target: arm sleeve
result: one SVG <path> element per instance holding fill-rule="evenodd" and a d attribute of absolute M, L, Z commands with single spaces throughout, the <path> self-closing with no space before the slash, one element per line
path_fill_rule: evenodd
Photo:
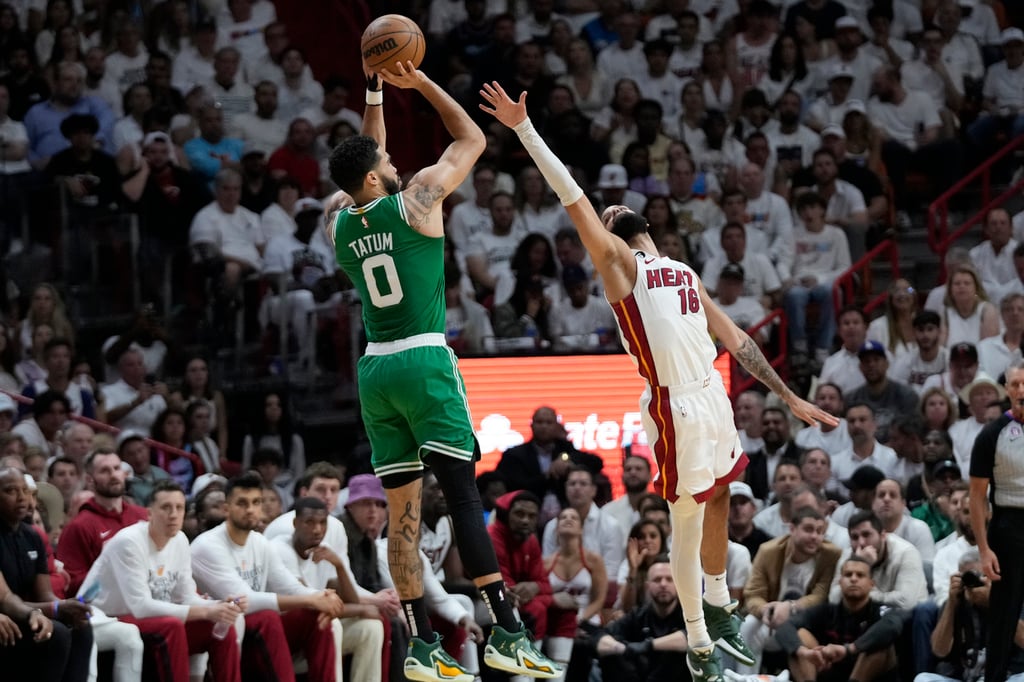
<path fill-rule="evenodd" d="M 902 632 L 906 615 L 901 609 L 889 609 L 859 637 L 854 642 L 857 650 L 867 653 L 878 651 L 894 643 Z"/>
<path fill-rule="evenodd" d="M 192 547 L 192 568 L 196 581 L 201 587 L 203 591 L 218 599 L 231 595 L 246 595 L 249 600 L 248 613 L 266 610 L 278 611 L 277 595 L 269 592 L 256 592 L 240 577 L 230 562 L 230 558 L 219 542 L 209 541 L 194 543 Z"/>
<path fill-rule="evenodd" d="M 537 132 L 529 118 L 527 118 L 513 129 L 549 185 L 559 198 L 564 206 L 572 205 L 585 196 L 583 191 L 572 177 L 565 166 L 552 151 Z"/>

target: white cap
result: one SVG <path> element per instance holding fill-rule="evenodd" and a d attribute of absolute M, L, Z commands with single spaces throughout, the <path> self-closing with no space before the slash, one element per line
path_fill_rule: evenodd
<path fill-rule="evenodd" d="M 845 78 L 854 79 L 855 75 L 852 69 L 847 65 L 843 63 L 836 63 L 829 69 L 828 76 L 828 81 L 831 81 L 837 78 Z"/>
<path fill-rule="evenodd" d="M 199 495 L 199 493 L 213 483 L 217 482 L 222 486 L 226 485 L 228 481 L 225 477 L 214 473 L 206 473 L 197 477 L 193 484 L 191 493 L 192 497 Z"/>
<path fill-rule="evenodd" d="M 751 488 L 747 483 L 739 481 L 734 481 L 729 484 L 730 497 L 746 497 L 753 502 L 757 499 L 754 495 Z"/>
<path fill-rule="evenodd" d="M 838 18 L 835 23 L 835 31 L 852 28 L 854 29 L 861 30 L 858 22 L 855 17 L 849 15 L 845 15 Z"/>
<path fill-rule="evenodd" d="M 597 186 L 600 189 L 626 189 L 628 186 L 628 178 L 626 169 L 622 165 L 614 164 L 605 164 L 600 170 Z"/>
<path fill-rule="evenodd" d="M 0 392 L 0 413 L 7 412 L 17 413 L 17 406 L 14 400 L 8 395 Z"/>
<path fill-rule="evenodd" d="M 1011 27 L 1002 31 L 1000 44 L 1005 45 L 1012 42 L 1024 42 L 1024 32 L 1022 29 L 1015 27 Z"/>
<path fill-rule="evenodd" d="M 148 437 L 140 431 L 130 429 L 126 429 L 118 433 L 115 443 L 117 449 L 120 450 L 121 446 L 126 442 L 133 439 L 144 440 Z"/>
<path fill-rule="evenodd" d="M 854 111 L 864 114 L 866 113 L 866 109 L 865 105 L 863 101 L 858 99 L 852 99 L 847 101 L 846 106 L 846 113 Z"/>
<path fill-rule="evenodd" d="M 821 132 L 821 137 L 824 138 L 828 136 L 835 136 L 842 139 L 846 139 L 845 131 L 841 126 L 833 124 L 825 127 Z"/>

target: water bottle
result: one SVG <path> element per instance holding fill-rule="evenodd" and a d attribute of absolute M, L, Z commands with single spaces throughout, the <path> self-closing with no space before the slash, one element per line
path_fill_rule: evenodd
<path fill-rule="evenodd" d="M 222 623 L 222 622 L 214 625 L 212 632 L 213 637 L 218 640 L 223 640 L 227 635 L 230 629 L 231 625 L 228 623 Z"/>

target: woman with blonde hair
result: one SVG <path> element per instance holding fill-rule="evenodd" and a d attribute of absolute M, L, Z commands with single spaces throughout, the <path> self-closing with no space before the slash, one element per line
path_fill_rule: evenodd
<path fill-rule="evenodd" d="M 902 358 L 916 351 L 917 345 L 912 322 L 918 311 L 918 302 L 915 290 L 907 279 L 899 278 L 890 285 L 884 315 L 873 320 L 868 327 L 867 338 L 878 342 L 885 346 L 891 355 L 891 364 L 895 364 Z"/>
<path fill-rule="evenodd" d="M 998 335 L 1000 331 L 1000 322 L 998 309 L 989 300 L 977 271 L 972 265 L 962 264 L 950 271 L 943 312 L 942 327 L 940 334 L 941 344 L 948 348 L 964 342 L 976 345 L 982 339 Z"/>
<path fill-rule="evenodd" d="M 958 418 L 958 407 L 946 389 L 940 386 L 932 386 L 922 393 L 919 403 L 919 411 L 924 420 L 928 431 L 936 430 L 946 432 Z"/>
<path fill-rule="evenodd" d="M 42 323 L 51 327 L 53 336 L 66 339 L 74 343 L 74 330 L 66 314 L 64 304 L 57 290 L 51 283 L 41 283 L 35 287 L 32 294 L 28 311 L 21 325 L 18 337 L 24 358 L 28 357 L 32 351 L 34 328 Z"/>

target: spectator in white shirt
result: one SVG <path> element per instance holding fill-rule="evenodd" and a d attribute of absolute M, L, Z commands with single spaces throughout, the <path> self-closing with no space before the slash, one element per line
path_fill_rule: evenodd
<path fill-rule="evenodd" d="M 262 518 L 262 481 L 254 472 L 230 480 L 226 487 L 227 517 L 222 524 L 198 536 L 192 544 L 192 568 L 199 591 L 221 600 L 239 596 L 247 597 L 245 612 L 246 632 L 243 659 L 247 667 L 256 657 L 278 679 L 292 679 L 292 652 L 303 651 L 309 665 L 309 674 L 312 679 L 327 680 L 334 678 L 337 649 L 330 627 L 321 627 L 344 613 L 344 606 L 334 591 L 304 586 L 286 568 L 279 554 L 269 540 L 255 531 Z"/>
<path fill-rule="evenodd" d="M 898 536 L 917 547 L 924 562 L 931 562 L 935 555 L 935 545 L 930 529 L 924 521 L 911 517 L 907 511 L 904 489 L 905 482 L 888 478 L 876 485 L 872 510 L 882 522 L 885 532 Z"/>
<path fill-rule="evenodd" d="M 516 44 L 528 42 L 545 42 L 549 37 L 553 22 L 560 20 L 564 21 L 565 17 L 554 12 L 554 0 L 530 0 L 528 13 L 516 21 Z M 433 16 L 433 7 L 431 7 L 431 16 Z M 431 4 L 441 5 L 441 2 Z M 618 30 L 618 23 L 615 28 Z"/>
<path fill-rule="evenodd" d="M 661 105 L 663 122 L 667 125 L 673 125 L 681 112 L 681 97 L 683 80 L 668 69 L 672 46 L 667 41 L 660 39 L 645 43 L 643 49 L 646 60 L 646 68 L 636 74 L 635 78 L 643 98 L 656 101 Z"/>
<path fill-rule="evenodd" d="M 596 63 L 598 71 L 603 74 L 612 84 L 623 78 L 633 78 L 647 69 L 647 60 L 644 53 L 644 45 L 638 38 L 641 29 L 639 17 L 635 13 L 625 12 L 615 19 L 614 26 L 618 39 L 606 47 L 598 54 Z"/>
<path fill-rule="evenodd" d="M 248 605 L 248 598 L 242 594 L 228 595 L 222 601 L 200 597 L 192 573 L 190 546 L 182 528 L 186 514 L 186 495 L 175 481 L 165 480 L 156 482 L 149 507 L 150 520 L 124 528 L 108 541 L 83 582 L 81 593 L 87 593 L 95 583 L 101 587 L 92 604 L 105 614 L 136 626 L 147 638 L 146 654 L 155 662 L 158 669 L 168 669 L 174 680 L 187 680 L 190 674 L 189 655 L 206 652 L 210 654 L 210 671 L 218 681 L 237 682 L 241 681 L 239 643 L 234 627 Z M 217 626 L 226 628 L 226 634 L 219 637 L 213 632 Z"/>
<path fill-rule="evenodd" d="M 278 114 L 283 120 L 288 121 L 298 117 L 306 109 L 318 109 L 322 105 L 324 94 L 323 87 L 307 73 L 309 71 L 304 52 L 299 47 L 291 46 L 283 51 L 281 58 L 281 67 L 284 78 L 280 81 L 279 96 L 279 110 Z"/>
<path fill-rule="evenodd" d="M 728 263 L 721 271 L 719 275 L 717 294 L 714 299 L 725 314 L 738 326 L 743 329 L 748 329 L 767 317 L 768 313 L 756 297 L 741 295 L 744 288 L 744 268 L 736 263 Z M 768 342 L 771 325 L 767 325 L 756 331 L 755 340 L 762 346 Z"/>
<path fill-rule="evenodd" d="M 821 140 L 818 134 L 800 122 L 803 106 L 803 98 L 796 90 L 790 89 L 781 95 L 775 106 L 779 122 L 778 128 L 765 133 L 775 154 L 778 165 L 788 179 L 801 168 L 811 164 L 814 152 L 821 146 Z"/>
<path fill-rule="evenodd" d="M 550 333 L 557 349 L 574 349 L 588 348 L 612 343 L 612 331 L 615 327 L 614 315 L 606 300 L 590 295 L 590 278 L 581 266 L 570 266 L 563 270 L 562 279 L 566 294 L 553 306 L 550 316 Z"/>
<path fill-rule="evenodd" d="M 256 63 L 268 51 L 264 39 L 264 29 L 276 20 L 276 10 L 273 3 L 265 0 L 258 2 L 251 0 L 227 0 L 218 18 L 218 47 L 234 47 L 244 59 L 246 63 Z"/>
<path fill-rule="evenodd" d="M 497 173 L 494 167 L 485 163 L 477 163 L 472 174 L 473 199 L 461 202 L 453 208 L 446 224 L 446 234 L 449 240 L 453 242 L 461 262 L 464 263 L 472 240 L 479 234 L 491 231 L 492 221 L 489 205 L 491 197 L 495 191 L 497 180 Z"/>
<path fill-rule="evenodd" d="M 927 174 L 935 191 L 942 191 L 951 186 L 963 173 L 962 150 L 957 140 L 941 139 L 942 122 L 938 112 L 940 105 L 923 92 L 908 90 L 902 84 L 899 69 L 887 64 L 874 74 L 872 90 L 874 94 L 868 104 L 868 114 L 871 121 L 883 134 L 882 157 L 888 172 L 898 207 L 904 211 L 909 205 L 905 185 L 907 172 L 918 171 Z"/>
<path fill-rule="evenodd" d="M 980 47 L 974 37 L 961 31 L 962 11 L 957 0 L 942 0 L 935 9 L 933 21 L 942 31 L 944 42 L 942 50 L 942 59 L 948 66 L 952 64 L 956 70 L 976 82 L 980 82 L 984 76 L 985 70 Z"/>
<path fill-rule="evenodd" d="M 121 354 L 117 364 L 120 380 L 102 387 L 107 409 L 106 422 L 123 430 L 133 430 L 148 436 L 156 419 L 167 407 L 168 388 L 163 382 L 155 382 L 146 373 L 143 353 L 137 348 L 130 347 Z"/>
<path fill-rule="evenodd" d="M 820 131 L 831 125 L 842 126 L 846 114 L 850 109 L 851 102 L 864 102 L 851 96 L 851 91 L 854 80 L 854 74 L 850 67 L 841 63 L 833 63 L 827 67 L 827 82 L 828 92 L 811 103 L 807 112 L 805 122 L 813 130 Z"/>
<path fill-rule="evenodd" d="M 868 10 L 867 17 L 871 30 L 870 42 L 863 44 L 862 49 L 883 63 L 889 63 L 899 67 L 906 60 L 913 58 L 915 51 L 913 43 L 892 35 L 891 28 L 894 16 L 892 5 L 875 4 Z"/>
<path fill-rule="evenodd" d="M 197 213 L 191 224 L 189 240 L 191 246 L 204 245 L 200 250 L 212 249 L 212 257 L 223 262 L 224 269 L 223 286 L 231 296 L 236 295 L 243 276 L 260 268 L 262 262 L 260 253 L 265 242 L 259 216 L 240 205 L 242 177 L 234 169 L 223 169 L 215 176 L 215 200 Z"/>
<path fill-rule="evenodd" d="M 700 15 L 688 9 L 679 14 L 677 22 L 676 39 L 673 51 L 669 61 L 669 70 L 686 82 L 697 77 L 700 73 L 704 52 L 704 41 L 701 37 L 701 26 L 707 22 L 702 22 Z"/>
<path fill-rule="evenodd" d="M 747 231 L 743 225 L 737 222 L 728 222 L 721 229 L 721 254 L 712 255 L 705 264 L 702 275 L 702 280 L 707 290 L 713 294 L 718 294 L 718 281 L 724 269 L 729 265 L 736 265 L 741 267 L 744 273 L 743 287 L 741 294 L 746 297 L 753 297 L 763 308 L 771 308 L 781 289 L 781 282 L 773 265 L 765 254 L 748 246 L 746 237 Z"/>
<path fill-rule="evenodd" d="M 519 244 L 526 235 L 525 230 L 516 213 L 513 196 L 504 192 L 496 192 L 490 197 L 491 229 L 477 234 L 471 239 L 466 251 L 466 263 L 468 274 L 479 289 L 486 292 L 493 292 L 495 305 L 500 305 L 508 300 L 515 286 L 515 274 L 511 269 L 511 260 Z"/>
<path fill-rule="evenodd" d="M 983 49 L 998 46 L 1000 39 L 999 23 L 993 9 L 988 3 L 977 0 L 958 0 L 958 4 L 961 10 L 962 17 L 959 28 L 963 32 L 973 37 Z"/>
<path fill-rule="evenodd" d="M 820 195 L 810 192 L 801 195 L 796 202 L 803 226 L 795 231 L 795 259 L 792 276 L 784 295 L 784 304 L 789 322 L 790 341 L 794 350 L 793 355 L 809 353 L 809 340 L 806 328 L 806 308 L 809 302 L 816 302 L 819 309 L 816 340 L 814 346 L 815 359 L 822 364 L 828 358 L 835 333 L 835 322 L 832 294 L 832 282 L 851 265 L 846 235 L 839 228 L 825 223 L 826 203 Z"/>
<path fill-rule="evenodd" d="M 945 136 L 951 136 L 958 122 L 957 115 L 964 103 L 964 76 L 957 63 L 945 61 L 942 56 L 944 41 L 942 32 L 937 26 L 930 26 L 924 30 L 921 40 L 920 56 L 916 59 L 904 61 L 900 67 L 902 81 L 908 89 L 924 91 L 941 107 L 940 116 L 943 121 Z"/>
<path fill-rule="evenodd" d="M 239 114 L 253 111 L 255 107 L 253 88 L 242 80 L 240 68 L 241 62 L 241 53 L 233 47 L 224 47 L 217 51 L 213 62 L 214 74 L 213 78 L 201 84 L 206 91 L 214 100 L 218 106 L 223 111 L 225 122 L 230 123 L 233 117 Z M 244 3 L 249 0 L 239 0 Z"/>
<path fill-rule="evenodd" d="M 837 332 L 842 343 L 841 348 L 824 362 L 821 369 L 820 381 L 835 383 L 845 395 L 862 385 L 865 381 L 860 369 L 859 350 L 866 340 L 868 323 L 866 316 L 860 307 L 850 305 L 840 311 L 837 317 Z"/>
<path fill-rule="evenodd" d="M 747 211 L 750 218 L 749 228 L 758 230 L 764 234 L 769 243 L 768 254 L 776 268 L 781 280 L 785 280 L 791 278 L 794 255 L 794 232 L 790 209 L 785 199 L 764 189 L 764 171 L 754 163 L 746 163 L 741 168 L 739 186 L 747 198 Z"/>
<path fill-rule="evenodd" d="M 847 238 L 852 260 L 858 260 L 866 251 L 866 237 L 869 224 L 867 209 L 862 192 L 855 186 L 839 177 L 839 166 L 836 156 L 831 150 L 822 148 L 814 152 L 812 171 L 815 181 L 813 188 L 826 202 L 826 221 L 842 229 Z"/>
<path fill-rule="evenodd" d="M 933 310 L 922 310 L 915 315 L 912 322 L 916 348 L 896 357 L 889 374 L 892 379 L 911 387 L 920 395 L 924 390 L 924 384 L 930 376 L 943 374 L 948 365 L 946 348 L 940 344 L 941 316 Z"/>
<path fill-rule="evenodd" d="M 853 76 L 853 81 L 850 92 L 850 97 L 857 100 L 866 101 L 871 90 L 873 73 L 883 64 L 880 60 L 860 47 L 864 40 L 864 35 L 857 20 L 853 16 L 846 15 L 836 20 L 835 25 L 836 30 L 835 41 L 839 53 L 832 60 L 833 64 L 844 65 L 849 68 Z"/>
<path fill-rule="evenodd" d="M 299 117 L 306 119 L 313 125 L 319 140 L 318 150 L 318 157 L 326 158 L 330 149 L 326 142 L 332 129 L 337 122 L 342 121 L 349 123 L 353 130 L 358 131 L 362 129 L 362 116 L 348 107 L 350 88 L 347 81 L 337 76 L 333 76 L 326 79 L 323 84 L 323 96 L 321 104 L 316 107 L 309 107 L 300 113 Z"/>
<path fill-rule="evenodd" d="M 898 461 L 896 453 L 890 448 L 878 442 L 876 438 L 877 426 L 873 409 L 865 403 L 854 403 L 847 406 L 845 415 L 852 444 L 852 449 L 833 454 L 832 464 L 833 476 L 838 480 L 845 483 L 859 467 L 869 464 L 881 470 L 887 477 L 892 475 Z"/>
<path fill-rule="evenodd" d="M 997 295 L 1018 278 L 1013 255 L 1018 243 L 1012 236 L 1011 218 L 1007 210 L 1001 207 L 992 209 L 986 214 L 983 230 L 985 240 L 970 250 L 970 258 L 981 279 L 986 291 Z"/>
<path fill-rule="evenodd" d="M 953 455 L 962 472 L 970 471 L 970 461 L 975 439 L 989 421 L 988 409 L 993 403 L 997 404 L 1007 399 L 1005 389 L 994 379 L 980 370 L 968 385 L 961 389 L 958 394 L 961 401 L 968 406 L 968 416 L 955 422 L 948 431 L 953 443 Z"/>
<path fill-rule="evenodd" d="M 1024 32 L 1016 26 L 1003 31 L 1001 40 L 1004 59 L 990 66 L 984 80 L 983 91 L 985 113 L 978 118 L 968 129 L 968 136 L 985 150 L 990 149 L 993 138 L 998 130 L 1006 129 L 1012 139 L 1024 134 Z"/>
<path fill-rule="evenodd" d="M 1024 339 L 1024 292 L 1011 292 L 1001 299 L 1000 308 L 1003 330 L 1002 334 L 981 340 L 978 345 L 979 369 L 993 377 L 999 377 L 1003 375 L 1010 364 L 1022 359 L 1022 348 L 1021 344 Z"/>
<path fill-rule="evenodd" d="M 215 24 L 211 21 L 203 21 L 198 23 L 194 29 L 192 43 L 174 58 L 174 63 L 172 71 L 172 85 L 183 93 L 188 93 L 196 86 L 205 84 L 214 77 L 214 57 L 216 50 L 217 29 Z"/>
<path fill-rule="evenodd" d="M 247 151 L 257 150 L 268 155 L 282 145 L 286 139 L 288 131 L 288 119 L 278 116 L 278 86 L 270 81 L 262 81 L 256 86 L 254 94 L 255 111 L 240 113 L 233 117 L 229 126 L 229 136 L 242 140 Z"/>
<path fill-rule="evenodd" d="M 839 424 L 833 427 L 823 423 L 816 427 L 805 427 L 798 431 L 793 439 L 796 445 L 805 450 L 805 456 L 801 458 L 801 471 L 805 481 L 816 486 L 824 492 L 837 493 L 838 487 L 832 475 L 831 462 L 831 453 L 843 451 L 852 447 L 848 427 L 844 418 L 845 408 L 843 393 L 837 385 L 826 382 L 818 382 L 813 399 L 817 406 L 839 419 Z M 822 451 L 822 457 L 809 457 L 812 448 Z"/>

